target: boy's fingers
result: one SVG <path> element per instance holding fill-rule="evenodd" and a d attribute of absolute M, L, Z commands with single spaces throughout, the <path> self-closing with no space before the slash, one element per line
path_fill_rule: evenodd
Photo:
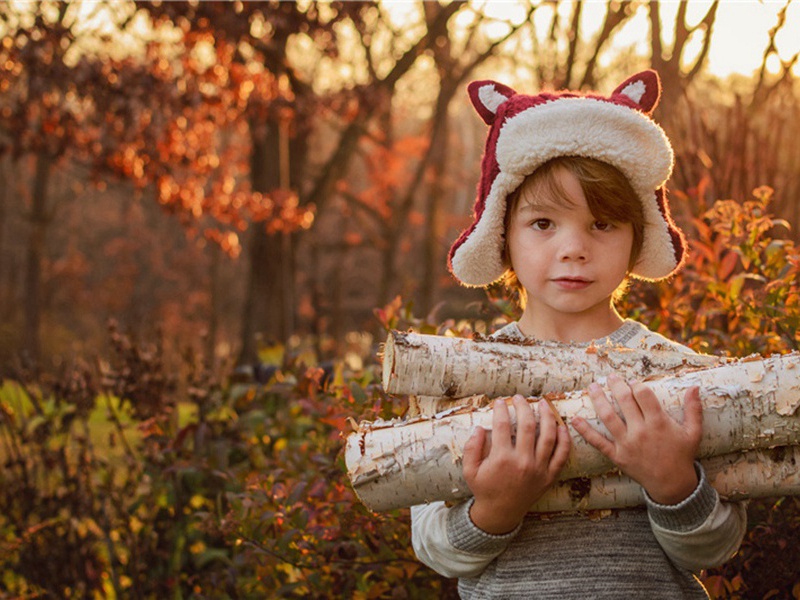
<path fill-rule="evenodd" d="M 568 429 L 564 424 L 557 427 L 557 439 L 549 467 L 552 475 L 554 476 L 558 474 L 567 462 L 571 448 L 571 438 Z"/>
<path fill-rule="evenodd" d="M 477 471 L 483 459 L 483 448 L 485 443 L 486 431 L 481 427 L 477 427 L 464 446 L 463 463 L 462 465 L 465 478 L 470 479 Z"/>
<path fill-rule="evenodd" d="M 608 386 L 616 402 L 620 408 L 626 423 L 631 424 L 641 421 L 643 418 L 642 408 L 638 405 L 638 397 L 635 397 L 632 389 L 624 379 L 613 373 L 607 378 Z"/>
<path fill-rule="evenodd" d="M 516 415 L 517 424 L 516 439 L 516 449 L 520 451 L 529 453 L 535 451 L 536 433 L 536 420 L 533 409 L 522 395 L 515 395 L 513 399 Z"/>
<path fill-rule="evenodd" d="M 700 398 L 698 386 L 693 386 L 686 391 L 684 399 L 684 411 L 683 424 L 687 432 L 691 437 L 700 439 L 702 433 L 703 416 L 702 405 Z"/>
<path fill-rule="evenodd" d="M 591 383 L 588 389 L 590 397 L 595 408 L 597 415 L 614 438 L 618 438 L 624 435 L 627 429 L 625 423 L 617 413 L 613 406 L 606 397 L 601 387 L 596 383 Z"/>
<path fill-rule="evenodd" d="M 504 400 L 497 400 L 494 402 L 492 423 L 492 440 L 493 446 L 502 449 L 507 449 L 512 447 L 511 436 L 511 431 L 510 416 L 508 408 Z"/>
<path fill-rule="evenodd" d="M 650 387 L 643 383 L 638 381 L 632 381 L 629 385 L 643 416 L 651 416 L 660 414 L 663 409 L 655 393 Z"/>
<path fill-rule="evenodd" d="M 614 443 L 591 426 L 583 419 L 579 417 L 575 417 L 570 420 L 573 427 L 587 442 L 607 457 L 613 460 L 615 447 Z"/>
<path fill-rule="evenodd" d="M 557 432 L 556 419 L 549 404 L 542 399 L 537 403 L 539 410 L 539 434 L 536 443 L 536 454 L 541 457 L 551 457 L 557 438 Z"/>

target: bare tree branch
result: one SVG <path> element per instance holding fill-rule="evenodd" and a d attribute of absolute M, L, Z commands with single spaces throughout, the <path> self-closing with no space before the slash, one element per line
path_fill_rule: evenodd
<path fill-rule="evenodd" d="M 566 71 L 563 78 L 564 86 L 569 86 L 572 79 L 572 74 L 576 56 L 578 43 L 580 36 L 580 21 L 583 3 L 577 1 L 573 6 L 573 10 L 570 28 L 568 33 L 569 39 L 569 49 L 565 67 Z"/>
<path fill-rule="evenodd" d="M 367 32 L 363 21 L 356 21 L 355 26 L 357 31 L 363 48 L 364 48 L 368 72 L 371 80 L 377 80 L 378 78 L 374 63 L 374 58 L 372 44 L 372 32 Z M 388 20 L 386 21 L 380 21 L 388 24 Z M 377 10 L 381 10 L 379 6 Z M 391 37 L 394 39 L 395 35 Z"/>
<path fill-rule="evenodd" d="M 532 5 L 528 11 L 524 20 L 518 25 L 514 26 L 510 26 L 509 32 L 504 36 L 496 40 L 489 45 L 485 51 L 481 53 L 468 63 L 462 66 L 457 83 L 460 83 L 478 66 L 491 56 L 497 48 L 509 39 L 526 24 L 530 21 L 537 7 Z"/>
<path fill-rule="evenodd" d="M 594 87 L 595 84 L 594 71 L 601 52 L 606 43 L 610 40 L 612 34 L 617 27 L 628 19 L 632 15 L 628 11 L 628 3 L 624 2 L 613 4 L 613 0 L 609 0 L 602 28 L 598 35 L 594 49 L 588 62 L 581 82 L 579 88 Z"/>
<path fill-rule="evenodd" d="M 660 17 L 660 1 L 654 0 L 649 5 L 649 14 L 651 26 L 651 42 L 652 56 L 651 60 L 655 68 L 659 70 L 664 61 Z"/>
<path fill-rule="evenodd" d="M 670 60 L 679 62 L 684 48 L 689 36 L 689 31 L 686 22 L 686 15 L 688 4 L 687 2 L 679 2 L 675 23 L 675 39 Z"/>
<path fill-rule="evenodd" d="M 778 14 L 776 25 L 769 30 L 769 40 L 763 54 L 759 72 L 758 81 L 753 96 L 754 104 L 763 103 L 778 83 L 770 87 L 766 87 L 766 79 L 767 61 L 772 54 L 777 54 L 776 42 L 776 36 L 785 25 L 786 19 L 786 13 L 791 0 L 787 0 L 785 4 Z"/>
<path fill-rule="evenodd" d="M 374 224 L 378 225 L 383 230 L 387 229 L 385 216 L 380 213 L 376 208 L 366 203 L 359 197 L 350 191 L 348 190 L 337 190 L 337 193 L 350 205 L 358 209 L 369 216 Z"/>
<path fill-rule="evenodd" d="M 321 210 L 326 202 L 329 190 L 340 170 L 340 166 L 346 162 L 355 150 L 359 139 L 378 107 L 373 104 L 366 104 L 345 130 L 337 147 L 326 162 L 306 199 L 307 202 L 313 203 Z M 449 20 L 454 14 L 464 6 L 465 2 L 453 2 L 442 9 L 429 26 L 427 35 L 422 36 L 395 64 L 391 71 L 382 79 L 378 79 L 371 83 L 371 87 L 378 88 L 379 92 L 391 90 L 400 78 L 411 68 L 418 56 L 441 32 L 445 31 Z"/>
<path fill-rule="evenodd" d="M 691 70 L 687 73 L 686 78 L 687 82 L 693 80 L 704 64 L 708 54 L 712 37 L 713 29 L 719 5 L 719 0 L 715 0 L 704 17 L 696 26 L 692 28 L 692 32 L 698 29 L 704 30 L 704 34 L 703 45 L 699 54 Z"/>

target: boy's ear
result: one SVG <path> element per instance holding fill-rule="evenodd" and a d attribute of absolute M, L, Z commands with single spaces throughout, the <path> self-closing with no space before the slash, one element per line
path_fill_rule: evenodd
<path fill-rule="evenodd" d="M 615 89 L 611 96 L 620 95 L 625 96 L 637 104 L 641 111 L 649 115 L 651 114 L 658 104 L 661 93 L 661 88 L 660 79 L 656 71 L 652 70 L 645 70 L 627 79 Z"/>
<path fill-rule="evenodd" d="M 486 124 L 490 125 L 494 122 L 498 107 L 517 93 L 514 90 L 502 84 L 489 80 L 472 81 L 468 86 L 468 93 L 471 101 L 476 110 Z"/>

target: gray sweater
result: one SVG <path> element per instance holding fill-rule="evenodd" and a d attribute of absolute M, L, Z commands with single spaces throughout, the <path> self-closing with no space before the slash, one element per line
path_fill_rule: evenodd
<path fill-rule="evenodd" d="M 707 594 L 693 572 L 725 562 L 738 548 L 746 527 L 746 513 L 742 504 L 721 502 L 716 492 L 708 483 L 702 468 L 697 464 L 700 483 L 691 496 L 675 506 L 658 505 L 643 494 L 647 506 L 637 509 L 549 514 L 528 514 L 516 531 L 499 536 L 486 533 L 475 526 L 469 518 L 470 500 L 452 507 L 436 502 L 412 508 L 412 543 L 419 559 L 444 576 L 459 577 L 459 594 L 466 599 L 497 598 L 575 599 L 600 598 L 645 598 L 650 599 L 707 598 Z M 639 323 L 627 320 L 615 333 L 597 343 L 609 342 L 635 348 L 662 345 L 689 352 L 687 348 L 649 331 Z M 496 333 L 512 337 L 523 336 L 513 323 Z"/>

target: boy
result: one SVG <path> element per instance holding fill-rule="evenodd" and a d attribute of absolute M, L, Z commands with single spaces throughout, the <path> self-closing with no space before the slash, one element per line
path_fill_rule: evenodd
<path fill-rule="evenodd" d="M 722 502 L 694 458 L 703 432 L 698 389 L 686 393 L 683 422 L 668 417 L 647 385 L 609 377 L 610 400 L 596 383 L 588 388 L 598 415 L 610 434 L 608 438 L 580 419 L 572 419 L 571 426 L 624 472 L 642 485 L 647 508 L 620 510 L 598 520 L 577 512 L 554 515 L 527 514 L 527 508 L 555 483 L 569 453 L 570 435 L 547 408 L 541 408 L 538 428 L 532 410 L 520 395 L 513 399 L 518 421 L 514 438 L 505 402 L 495 404 L 491 444 L 483 430 L 477 430 L 465 448 L 463 467 L 473 498 L 450 508 L 439 502 L 412 508 L 412 539 L 418 558 L 445 576 L 459 577 L 459 591 L 464 598 L 707 598 L 693 572 L 726 561 L 738 548 L 746 527 L 743 506 Z M 647 70 L 626 80 L 609 97 L 565 93 L 525 96 L 494 82 L 476 82 L 468 86 L 472 103 L 490 127 L 473 225 L 461 235 L 450 251 L 450 270 L 464 285 L 483 286 L 502 278 L 519 292 L 523 313 L 519 321 L 500 330 L 505 335 L 559 341 L 579 346 L 609 342 L 630 347 L 669 345 L 679 351 L 691 351 L 619 315 L 612 303 L 629 276 L 655 281 L 670 276 L 684 261 L 685 240 L 670 218 L 664 187 L 672 168 L 672 149 L 665 135 L 649 116 L 661 96 L 657 73 Z"/>

